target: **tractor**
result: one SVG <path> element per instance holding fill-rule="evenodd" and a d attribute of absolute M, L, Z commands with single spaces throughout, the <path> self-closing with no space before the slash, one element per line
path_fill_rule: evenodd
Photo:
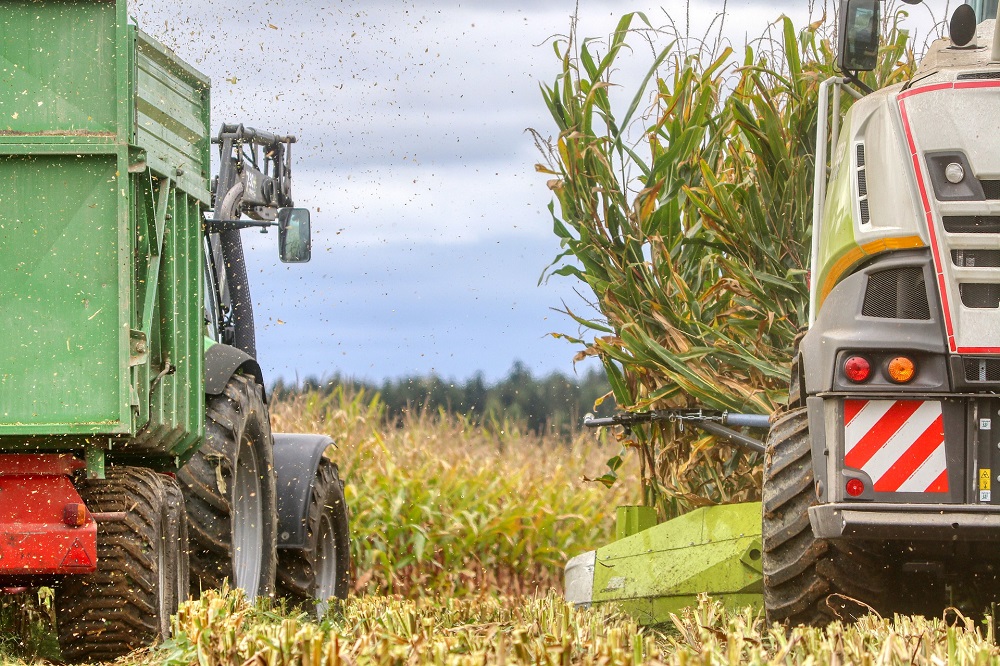
<path fill-rule="evenodd" d="M 241 230 L 276 230 L 281 261 L 308 262 L 311 252 L 309 210 L 292 205 L 291 150 L 296 138 L 229 124 L 210 132 L 210 80 L 129 21 L 125 0 L 11 0 L 0 7 L 0 172 L 6 185 L 0 195 L 0 530 L 0 588 L 9 592 L 47 586 L 54 588 L 58 641 L 67 660 L 107 660 L 167 636 L 180 601 L 228 581 L 252 599 L 280 595 L 323 612 L 330 599 L 346 597 L 350 584 L 348 512 L 330 438 L 323 435 L 272 433 L 264 378 L 257 354 L 253 314 Z M 219 172 L 211 177 L 214 150 L 218 150 Z"/>

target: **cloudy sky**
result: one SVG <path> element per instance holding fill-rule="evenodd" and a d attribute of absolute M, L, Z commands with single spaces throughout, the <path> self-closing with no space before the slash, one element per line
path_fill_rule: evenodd
<path fill-rule="evenodd" d="M 129 11 L 141 27 L 213 79 L 213 129 L 228 121 L 299 136 L 293 163 L 295 204 L 311 208 L 314 226 L 313 261 L 302 266 L 277 263 L 275 236 L 246 231 L 258 328 L 258 353 L 269 378 L 344 375 L 370 379 L 432 373 L 461 380 L 480 370 L 490 379 L 502 377 L 517 359 L 537 373 L 572 372 L 573 346 L 548 336 L 553 331 L 577 333 L 574 323 L 552 309 L 565 302 L 578 311 L 587 309 L 574 280 L 556 277 L 538 286 L 540 274 L 560 250 L 551 229 L 545 176 L 533 172 L 537 154 L 526 127 L 552 134 L 538 84 L 552 81 L 559 68 L 551 41 L 568 31 L 577 0 L 507 0 L 487 2 L 376 0 L 361 1 L 273 0 L 269 2 L 181 0 L 169 3 L 133 0 Z M 654 26 L 670 23 L 699 36 L 726 9 L 724 33 L 736 47 L 759 35 L 783 12 L 804 26 L 810 2 L 701 0 L 692 7 L 677 1 L 627 3 L 579 0 L 580 36 L 607 36 L 625 10 L 645 11 Z M 648 46 L 623 63 L 623 79 L 650 61 Z"/>

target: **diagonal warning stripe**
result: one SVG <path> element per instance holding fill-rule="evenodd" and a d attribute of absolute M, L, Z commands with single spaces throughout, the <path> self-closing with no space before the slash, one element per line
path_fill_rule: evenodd
<path fill-rule="evenodd" d="M 919 401 L 893 401 L 883 413 L 879 414 L 881 404 L 889 401 L 868 401 L 867 405 L 863 408 L 851 423 L 851 430 L 865 432 L 854 445 L 850 444 L 852 432 L 848 432 L 847 454 L 844 461 L 849 467 L 862 468 L 908 420 L 923 403 Z M 864 420 L 869 410 L 876 419 Z"/>
<path fill-rule="evenodd" d="M 874 487 L 877 492 L 893 492 L 898 490 L 928 459 L 939 447 L 943 450 L 944 443 L 943 416 L 939 414 L 934 420 L 901 455 L 878 480 Z M 919 488 L 918 492 L 923 491 L 930 482 L 924 484 L 924 488 Z M 935 473 L 931 482 L 939 474 Z"/>
<path fill-rule="evenodd" d="M 941 402 L 937 401 L 903 400 L 844 400 L 845 424 L 845 466 L 865 471 L 871 479 L 876 492 L 948 492 L 947 462 Z"/>

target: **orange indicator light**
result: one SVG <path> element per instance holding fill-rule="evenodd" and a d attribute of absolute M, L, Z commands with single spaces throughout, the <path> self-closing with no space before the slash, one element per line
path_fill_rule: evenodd
<path fill-rule="evenodd" d="M 916 370 L 915 364 L 912 359 L 904 356 L 899 356 L 892 359 L 888 365 L 888 374 L 890 379 L 895 382 L 900 384 L 909 382 L 914 378 Z"/>

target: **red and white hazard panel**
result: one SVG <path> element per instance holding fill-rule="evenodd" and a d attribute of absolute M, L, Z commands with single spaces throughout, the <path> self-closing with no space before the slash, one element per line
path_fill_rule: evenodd
<path fill-rule="evenodd" d="M 871 478 L 876 492 L 911 492 L 948 493 L 947 464 L 941 403 L 937 401 L 900 400 L 845 400 L 845 466 L 865 471 Z"/>

